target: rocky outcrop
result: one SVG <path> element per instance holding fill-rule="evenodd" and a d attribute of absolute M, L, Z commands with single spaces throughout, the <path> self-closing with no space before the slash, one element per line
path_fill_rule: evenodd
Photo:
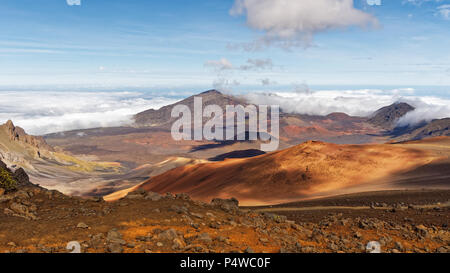
<path fill-rule="evenodd" d="M 450 236 L 447 225 L 439 225 L 436 219 L 448 214 L 448 208 L 443 206 L 438 207 L 404 208 L 395 212 L 388 208 L 366 208 L 362 213 L 360 209 L 339 214 L 333 209 L 321 213 L 313 208 L 307 214 L 314 214 L 313 218 L 307 219 L 293 210 L 288 213 L 282 211 L 265 212 L 249 208 L 239 209 L 237 200 L 216 199 L 210 204 L 193 200 L 185 194 L 159 196 L 158 202 L 144 197 L 153 195 L 140 190 L 116 202 L 98 202 L 94 200 L 66 196 L 58 192 L 35 189 L 6 194 L 6 202 L 0 195 L 0 229 L 2 233 L 0 252 L 68 252 L 67 243 L 75 238 L 80 246 L 79 251 L 85 253 L 220 253 L 262 253 L 267 252 L 294 253 L 353 253 L 374 252 L 373 243 L 377 244 L 379 252 L 388 253 L 449 253 L 448 243 Z M 19 237 L 11 224 L 22 232 Z M 224 207 L 232 208 L 231 212 L 224 211 Z M 40 238 L 37 246 L 35 238 Z M 427 221 L 419 220 L 426 216 Z"/>
<path fill-rule="evenodd" d="M 0 127 L 4 127 L 11 141 L 14 141 L 29 145 L 37 149 L 42 149 L 50 151 L 53 151 L 53 148 L 45 142 L 45 140 L 41 137 L 28 135 L 21 127 L 15 126 L 11 120 L 8 120 L 5 124 L 0 126 Z M 39 150 L 38 153 L 39 155 Z"/>
<path fill-rule="evenodd" d="M 382 108 L 375 112 L 372 116 L 368 121 L 370 123 L 381 128 L 390 130 L 394 128 L 398 120 L 409 112 L 414 110 L 414 107 L 406 103 L 394 103 L 394 104 Z"/>
<path fill-rule="evenodd" d="M 20 189 L 24 187 L 30 187 L 36 186 L 30 182 L 29 177 L 23 168 L 18 168 L 13 171 L 13 170 L 9 169 L 5 163 L 0 160 L 0 188 L 4 189 L 4 190 L 8 191 L 16 189 Z"/>
<path fill-rule="evenodd" d="M 10 170 L 4 162 L 0 161 L 0 204 L 5 203 L 7 207 L 3 208 L 3 213 L 8 216 L 19 217 L 29 220 L 37 220 L 38 218 L 36 214 L 37 210 L 37 207 L 34 203 L 30 202 L 30 198 L 33 197 L 36 192 L 41 190 L 41 188 L 31 183 L 27 174 L 22 168 L 19 168 L 14 171 Z"/>
<path fill-rule="evenodd" d="M 0 169 L 7 169 L 7 165 L 3 162 L 0 160 Z"/>
<path fill-rule="evenodd" d="M 429 123 L 425 126 L 418 129 L 417 129 L 411 133 L 411 135 L 410 139 L 413 140 L 418 140 L 431 137 L 444 136 L 450 136 L 450 118 L 443 118 L 445 119 L 440 119 L 434 120 Z"/>
<path fill-rule="evenodd" d="M 22 164 L 22 165 L 27 163 L 27 160 L 25 159 L 23 154 L 16 153 L 14 152 L 2 151 L 0 147 L 0 160 L 5 161 L 3 162 L 18 164 Z"/>
<path fill-rule="evenodd" d="M 211 202 L 212 205 L 218 207 L 227 212 L 231 212 L 236 211 L 239 207 L 239 201 L 235 198 L 226 199 L 214 198 Z"/>
<path fill-rule="evenodd" d="M 14 179 L 17 181 L 17 185 L 19 188 L 27 186 L 31 186 L 34 185 L 30 182 L 29 177 L 23 168 L 19 168 L 17 169 L 16 169 L 13 175 Z"/>

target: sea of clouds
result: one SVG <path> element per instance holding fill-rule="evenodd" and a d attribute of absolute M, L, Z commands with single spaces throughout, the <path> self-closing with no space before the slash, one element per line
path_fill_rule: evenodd
<path fill-rule="evenodd" d="M 152 108 L 157 108 L 173 103 L 176 99 L 160 96 L 148 96 L 139 92 L 78 92 L 56 91 L 51 92 L 33 91 L 0 91 L 0 124 L 10 119 L 17 125 L 25 129 L 28 133 L 37 135 L 70 130 L 126 125 L 131 123 L 131 117 L 137 113 Z"/>
<path fill-rule="evenodd" d="M 178 96 L 169 93 L 125 92 L 107 91 L 97 92 L 75 91 L 71 92 L 63 91 L 0 91 L 0 124 L 10 119 L 17 125 L 23 127 L 28 133 L 39 135 L 70 130 L 126 125 L 132 123 L 132 116 L 137 113 L 151 108 L 158 109 L 163 106 L 169 105 L 189 95 L 184 93 Z M 270 105 L 279 105 L 283 111 L 302 114 L 319 115 L 325 115 L 335 112 L 342 112 L 356 116 L 369 116 L 380 108 L 396 102 L 406 102 L 417 108 L 415 111 L 409 113 L 398 121 L 399 125 L 415 124 L 424 120 L 428 121 L 433 119 L 450 117 L 450 99 L 441 97 L 417 95 L 413 88 L 383 90 L 379 89 L 337 90 L 312 91 L 306 86 L 299 86 L 292 91 L 250 91 L 240 94 L 252 103 Z M 193 92 L 189 94 L 193 95 L 199 92 Z M 239 95 L 235 91 L 233 95 Z"/>
<path fill-rule="evenodd" d="M 450 117 L 450 99 L 446 98 L 431 96 L 423 96 L 415 95 L 415 90 L 412 88 L 392 89 L 388 90 L 374 89 L 340 90 L 312 91 L 305 86 L 305 87 L 292 92 L 272 92 L 250 93 L 244 96 L 253 103 L 260 104 L 279 105 L 283 111 L 293 113 L 315 115 L 326 115 L 335 112 L 342 112 L 354 116 L 366 117 L 371 115 L 381 108 L 399 102 L 404 102 L 409 104 L 416 108 L 414 111 L 408 113 L 397 122 L 397 126 L 402 126 L 415 125 L 421 122 L 436 119 Z"/>

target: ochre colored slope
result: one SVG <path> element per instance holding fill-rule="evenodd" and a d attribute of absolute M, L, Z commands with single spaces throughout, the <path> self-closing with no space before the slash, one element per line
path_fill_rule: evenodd
<path fill-rule="evenodd" d="M 144 175 L 155 176 L 177 167 L 189 165 L 197 164 L 208 161 L 204 160 L 194 159 L 179 157 L 171 157 L 164 161 L 153 165 L 149 164 L 143 165 L 131 171 L 128 178 L 132 178 L 134 176 Z M 142 183 L 140 183 L 132 187 L 123 189 L 104 196 L 103 197 L 105 201 L 116 201 L 126 196 L 130 192 L 134 191 L 139 188 Z M 127 175 L 124 175 L 123 178 L 127 180 Z"/>
<path fill-rule="evenodd" d="M 244 205 L 269 204 L 310 197 L 318 194 L 332 192 L 348 187 L 363 185 L 387 177 L 392 174 L 405 171 L 428 163 L 439 158 L 439 156 L 425 150 L 415 149 L 386 144 L 362 145 L 340 145 L 310 141 L 288 149 L 247 159 L 231 159 L 221 162 L 186 166 L 174 169 L 146 181 L 140 187 L 146 190 L 162 193 L 168 192 L 177 193 L 187 193 L 196 199 L 208 201 L 215 197 L 227 198 L 235 197 Z"/>

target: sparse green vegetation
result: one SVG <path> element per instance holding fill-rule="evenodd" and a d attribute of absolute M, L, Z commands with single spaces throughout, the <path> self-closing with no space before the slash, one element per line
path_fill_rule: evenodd
<path fill-rule="evenodd" d="M 7 170 L 3 169 L 0 168 L 0 188 L 3 188 L 8 191 L 8 190 L 12 190 L 16 188 L 16 186 L 17 182 L 13 179 L 12 175 Z"/>
<path fill-rule="evenodd" d="M 68 168 L 73 171 L 84 172 L 88 173 L 97 171 L 110 172 L 119 172 L 121 167 L 119 163 L 113 162 L 95 162 L 85 161 L 73 156 L 62 153 L 54 153 L 55 157 L 56 158 L 63 161 L 67 164 L 72 164 Z"/>

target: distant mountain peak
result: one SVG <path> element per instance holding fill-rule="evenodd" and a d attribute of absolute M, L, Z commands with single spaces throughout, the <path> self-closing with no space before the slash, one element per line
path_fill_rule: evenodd
<path fill-rule="evenodd" d="M 433 137 L 446 136 L 450 136 L 450 118 L 445 118 L 441 119 L 435 119 L 421 127 L 417 128 L 413 131 L 398 138 L 400 140 L 418 140 Z"/>
<path fill-rule="evenodd" d="M 15 127 L 12 121 L 13 120 L 8 120 L 5 124 L 6 127 L 9 128 L 14 128 Z"/>
<path fill-rule="evenodd" d="M 135 124 L 140 127 L 166 127 L 173 123 L 175 119 L 171 117 L 171 112 L 173 108 L 178 105 L 185 105 L 189 107 L 193 111 L 195 97 L 201 97 L 203 106 L 204 107 L 208 105 L 217 105 L 224 109 L 228 105 L 241 105 L 245 106 L 249 104 L 239 98 L 229 95 L 224 94 L 219 91 L 215 89 L 211 89 L 195 95 L 189 97 L 173 104 L 165 106 L 157 110 L 151 109 L 144 111 L 139 113 L 134 116 Z"/>
<path fill-rule="evenodd" d="M 342 120 L 351 119 L 351 115 L 350 117 L 348 114 L 340 112 L 334 112 L 329 114 L 325 117 L 335 120 Z"/>
<path fill-rule="evenodd" d="M 49 151 L 53 151 L 53 148 L 49 145 L 46 142 L 42 137 L 29 135 L 25 132 L 25 130 L 20 127 L 14 125 L 14 123 L 10 120 L 8 120 L 5 124 L 1 125 L 0 126 L 1 129 L 3 127 L 7 134 L 11 142 L 12 141 L 13 141 L 26 144 L 38 149 L 45 149 Z"/>
<path fill-rule="evenodd" d="M 407 103 L 401 102 L 395 102 L 395 103 L 377 110 L 368 121 L 370 123 L 376 126 L 386 129 L 393 129 L 393 128 L 398 120 L 409 112 L 410 112 L 416 109 Z"/>
<path fill-rule="evenodd" d="M 215 89 L 210 89 L 212 90 L 208 90 L 201 93 L 199 94 L 212 94 L 223 95 L 221 92 Z"/>

